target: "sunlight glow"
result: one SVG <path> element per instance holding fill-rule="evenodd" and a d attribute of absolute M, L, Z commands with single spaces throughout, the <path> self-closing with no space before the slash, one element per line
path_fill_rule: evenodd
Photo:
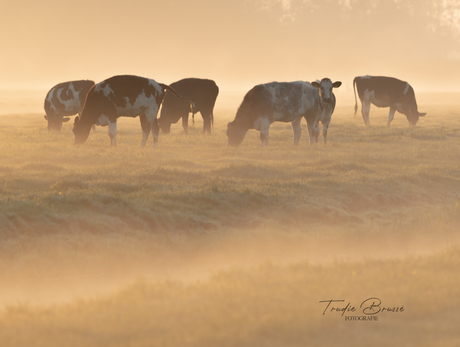
<path fill-rule="evenodd" d="M 439 17 L 441 25 L 446 26 L 452 29 L 456 34 L 460 36 L 460 0 L 443 0 L 441 6 L 441 11 Z"/>

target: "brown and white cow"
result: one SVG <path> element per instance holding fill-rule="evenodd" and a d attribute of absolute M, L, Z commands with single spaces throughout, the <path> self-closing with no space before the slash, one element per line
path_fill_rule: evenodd
<path fill-rule="evenodd" d="M 85 142 L 89 135 L 92 124 L 104 126 L 108 125 L 108 129 L 111 145 L 116 147 L 116 139 L 117 119 L 120 117 L 135 117 L 141 115 L 141 123 L 143 131 L 143 137 L 141 145 L 143 148 L 147 141 L 151 128 L 153 135 L 153 146 L 156 147 L 158 139 L 159 128 L 157 120 L 158 109 L 164 97 L 166 88 L 182 98 L 173 89 L 164 84 L 158 83 L 152 79 L 137 76 L 127 75 L 122 75 L 109 78 L 97 84 L 88 92 L 85 104 L 80 116 L 76 117 L 73 129 L 75 136 L 75 144 L 81 144 Z M 190 102 L 192 109 L 194 104 Z"/>
<path fill-rule="evenodd" d="M 66 122 L 70 120 L 69 116 L 76 115 L 76 114 L 80 115 L 85 102 L 86 96 L 91 87 L 95 85 L 94 81 L 88 80 L 79 80 L 75 81 L 71 81 L 58 84 L 49 90 L 45 98 L 44 105 L 45 114 L 44 117 L 48 122 L 48 130 L 61 130 L 63 122 Z"/>
<path fill-rule="evenodd" d="M 400 112 L 406 116 L 409 122 L 410 126 L 415 126 L 420 117 L 426 116 L 426 113 L 419 113 L 413 88 L 406 82 L 392 77 L 376 76 L 359 76 L 354 79 L 353 83 L 355 98 L 355 116 L 357 112 L 358 106 L 356 96 L 356 88 L 362 105 L 362 114 L 365 125 L 370 126 L 369 116 L 371 103 L 378 107 L 390 107 L 387 126 L 389 127 L 396 111 Z"/>
<path fill-rule="evenodd" d="M 318 141 L 319 131 L 319 121 L 323 122 L 323 136 L 326 143 L 327 130 L 335 104 L 335 97 L 331 89 L 341 86 L 341 82 L 332 83 L 330 79 L 325 78 L 320 82 L 309 83 L 301 81 L 291 82 L 274 82 L 255 86 L 246 94 L 233 122 L 228 123 L 227 129 L 228 145 L 236 147 L 241 143 L 249 129 L 259 130 L 262 146 L 269 146 L 269 127 L 274 121 L 285 122 L 291 122 L 294 133 L 294 145 L 298 145 L 301 135 L 301 128 L 300 124 L 302 117 L 306 119 L 311 144 Z"/>

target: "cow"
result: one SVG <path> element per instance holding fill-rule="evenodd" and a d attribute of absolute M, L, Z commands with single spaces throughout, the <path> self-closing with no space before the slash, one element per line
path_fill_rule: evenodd
<path fill-rule="evenodd" d="M 95 82 L 90 80 L 78 80 L 74 81 L 64 82 L 56 85 L 49 90 L 45 98 L 44 105 L 45 114 L 44 117 L 48 123 L 48 131 L 55 130 L 60 131 L 62 127 L 63 122 L 67 122 L 71 119 L 68 117 L 76 114 L 80 115 L 85 102 L 86 95 L 92 86 L 94 86 Z"/>
<path fill-rule="evenodd" d="M 158 111 L 165 94 L 165 90 L 170 90 L 177 96 L 181 98 L 172 88 L 164 84 L 158 83 L 152 79 L 130 75 L 119 75 L 107 79 L 93 86 L 88 93 L 81 115 L 75 118 L 73 130 L 75 137 L 74 144 L 81 144 L 85 142 L 89 135 L 92 124 L 104 126 L 108 125 L 109 138 L 112 146 L 116 146 L 116 139 L 117 119 L 120 117 L 135 117 L 142 114 L 141 123 L 143 131 L 143 138 L 141 143 L 141 147 L 145 146 L 151 129 L 153 136 L 153 146 L 157 147 L 159 128 L 157 118 Z M 193 111 L 193 103 L 189 103 Z"/>
<path fill-rule="evenodd" d="M 333 83 L 329 78 L 325 78 L 320 81 L 318 80 L 311 83 L 314 87 L 318 89 L 320 100 L 319 109 L 317 115 L 316 124 L 316 128 L 320 127 L 319 126 L 319 120 L 323 125 L 323 138 L 325 144 L 327 141 L 327 133 L 329 125 L 331 121 L 331 116 L 335 109 L 336 103 L 336 98 L 332 90 L 341 86 L 342 82 L 338 81 Z M 318 133 L 316 137 L 316 143 L 318 140 Z"/>
<path fill-rule="evenodd" d="M 323 122 L 323 136 L 326 143 L 327 129 L 335 104 L 335 97 L 331 88 L 338 88 L 342 83 L 338 81 L 333 84 L 330 79 L 326 78 L 319 82 L 310 83 L 301 81 L 291 82 L 274 82 L 257 85 L 246 94 L 233 122 L 228 123 L 227 127 L 228 145 L 235 147 L 241 143 L 249 129 L 255 129 L 260 131 L 261 146 L 269 146 L 269 127 L 274 121 L 285 122 L 291 122 L 294 134 L 294 145 L 298 145 L 301 135 L 301 128 L 300 123 L 303 116 L 306 120 L 311 144 L 318 142 L 319 130 L 319 121 Z"/>
<path fill-rule="evenodd" d="M 376 76 L 370 76 L 359 76 L 355 77 L 353 83 L 355 99 L 355 116 L 358 109 L 358 105 L 356 97 L 356 88 L 362 105 L 361 110 L 364 122 L 366 126 L 370 126 L 369 116 L 371 103 L 378 107 L 390 107 L 387 126 L 389 127 L 394 117 L 395 110 L 405 115 L 411 126 L 415 126 L 420 117 L 426 116 L 426 113 L 419 113 L 413 88 L 409 83 L 392 77 Z"/>
<path fill-rule="evenodd" d="M 209 133 L 210 135 L 214 117 L 213 110 L 219 92 L 219 88 L 213 80 L 193 78 L 186 78 L 169 85 L 178 93 L 194 103 L 196 113 L 200 112 L 203 118 L 203 133 Z M 182 126 L 187 134 L 189 111 L 190 113 L 190 107 L 189 103 L 174 96 L 170 91 L 166 91 L 166 94 L 162 106 L 158 120 L 159 126 L 163 133 L 170 133 L 171 124 L 178 122 L 182 117 Z"/>

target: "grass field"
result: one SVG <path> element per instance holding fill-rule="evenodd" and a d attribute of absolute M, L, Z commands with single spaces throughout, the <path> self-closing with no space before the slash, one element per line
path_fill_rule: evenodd
<path fill-rule="evenodd" d="M 460 117 L 458 95 L 425 95 L 419 98 L 419 110 L 429 114 L 411 129 L 405 117 L 397 113 L 390 129 L 386 127 L 387 110 L 371 109 L 371 128 L 365 128 L 360 113 L 354 118 L 351 98 L 338 106 L 328 133 L 328 144 L 309 145 L 305 122 L 299 147 L 292 147 L 293 136 L 290 124 L 274 124 L 270 130 L 270 148 L 261 148 L 257 131 L 250 131 L 238 149 L 226 147 L 226 123 L 234 117 L 235 110 L 216 109 L 214 133 L 203 137 L 200 116 L 187 136 L 177 123 L 169 135 L 160 135 L 158 148 L 140 148 L 141 136 L 139 120 L 121 119 L 118 125 L 117 148 L 110 147 L 106 128 L 98 128 L 83 146 L 74 146 L 70 123 L 65 124 L 61 133 L 48 133 L 42 113 L 0 115 L 0 342 L 0 346 L 351 346 L 370 344 L 377 346 L 460 346 L 458 323 L 460 319 Z M 375 297 L 382 301 L 381 307 L 405 307 L 403 312 L 378 312 L 378 321 L 346 321 L 344 316 L 365 316 L 358 306 L 366 299 Z M 345 300 L 335 306 L 356 305 L 356 312 L 325 312 L 325 300 Z"/>

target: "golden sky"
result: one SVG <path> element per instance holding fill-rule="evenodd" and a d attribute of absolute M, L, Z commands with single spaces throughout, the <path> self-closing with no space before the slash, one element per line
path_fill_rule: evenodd
<path fill-rule="evenodd" d="M 165 0 L 159 1 L 137 0 L 81 0 L 76 2 L 49 0 L 17 0 L 1 3 L 0 31 L 2 48 L 0 58 L 0 88 L 46 88 L 60 82 L 77 79 L 92 79 L 97 82 L 117 74 L 134 74 L 151 78 L 163 83 L 170 83 L 185 77 L 212 78 L 219 84 L 233 88 L 248 88 L 256 84 L 274 81 L 311 80 L 329 77 L 334 80 L 342 80 L 345 86 L 350 86 L 355 76 L 368 74 L 393 76 L 410 82 L 416 90 L 460 90 L 460 0 L 244 0 Z"/>

